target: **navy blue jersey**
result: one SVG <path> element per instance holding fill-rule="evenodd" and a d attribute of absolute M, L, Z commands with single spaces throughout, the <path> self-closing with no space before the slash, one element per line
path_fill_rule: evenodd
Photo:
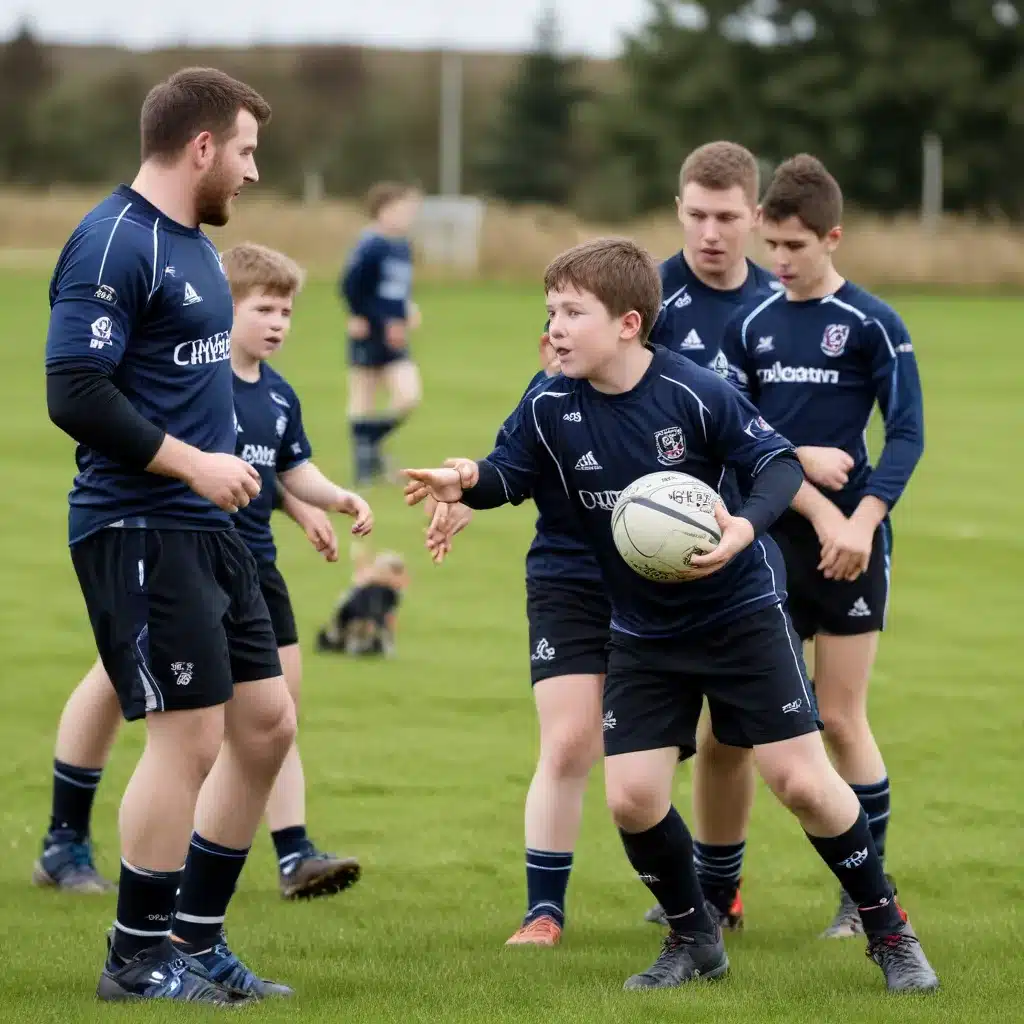
<path fill-rule="evenodd" d="M 51 312 L 46 347 L 46 367 L 93 368 L 105 373 L 139 413 L 172 436 L 205 452 L 233 452 L 235 443 L 230 358 L 230 335 L 233 316 L 231 295 L 216 247 L 201 231 L 173 222 L 130 188 L 122 185 L 85 216 L 64 246 L 51 279 L 49 294 Z M 72 543 L 106 526 L 174 526 L 192 529 L 224 529 L 230 527 L 230 516 L 177 480 L 126 468 L 80 444 L 76 450 L 77 473 L 70 496 L 69 534 Z"/>
<path fill-rule="evenodd" d="M 543 465 L 533 484 L 531 493 L 538 512 L 535 536 L 526 556 L 526 574 L 528 579 L 548 579 L 553 578 L 598 581 L 601 577 L 600 568 L 586 540 L 581 537 L 576 515 L 567 497 L 560 478 L 552 465 Z M 542 369 L 531 381 L 520 404 L 531 395 L 544 388 L 551 380 Z M 508 431 L 512 429 L 517 419 L 518 407 L 498 432 L 496 447 L 501 447 Z"/>
<path fill-rule="evenodd" d="M 257 561 L 272 565 L 277 558 L 270 524 L 274 503 L 277 474 L 296 467 L 311 458 L 312 450 L 303 426 L 299 401 L 294 391 L 284 378 L 264 362 L 257 382 L 248 382 L 234 375 L 234 404 L 237 433 L 236 454 L 255 468 L 261 477 L 262 487 L 260 494 L 234 516 L 236 527 Z"/>
<path fill-rule="evenodd" d="M 612 629 L 643 637 L 672 636 L 713 623 L 724 623 L 782 601 L 784 580 L 775 576 L 780 557 L 771 538 L 761 537 L 712 577 L 676 584 L 662 584 L 647 580 L 631 570 L 615 549 L 609 516 L 620 492 L 641 476 L 669 468 L 688 473 L 719 489 L 729 466 L 752 478 L 778 454 L 793 451 L 789 442 L 765 424 L 752 404 L 718 375 L 660 347 L 654 350 L 652 363 L 637 386 L 625 394 L 603 395 L 588 383 L 559 376 L 523 397 L 502 443 L 487 458 L 502 478 L 509 501 L 518 502 L 530 493 L 540 475 L 554 470 L 578 518 L 581 534 L 595 552 L 613 608 Z M 738 497 L 722 493 L 727 506 L 735 512 Z"/>
<path fill-rule="evenodd" d="M 370 339 L 383 341 L 385 324 L 392 320 L 407 320 L 411 291 L 413 266 L 411 248 L 407 239 L 387 237 L 371 230 L 363 232 L 349 256 L 341 277 L 340 288 L 352 314 L 364 317 L 369 321 L 371 329 Z"/>
<path fill-rule="evenodd" d="M 662 306 L 650 338 L 651 342 L 688 357 L 697 364 L 724 373 L 725 362 L 721 352 L 721 341 L 726 325 L 738 309 L 758 297 L 763 298 L 780 285 L 771 274 L 752 261 L 747 260 L 748 272 L 746 279 L 739 288 L 724 290 L 714 289 L 702 282 L 688 265 L 680 251 L 659 265 L 662 284 Z"/>
<path fill-rule="evenodd" d="M 790 302 L 782 291 L 739 313 L 726 331 L 723 347 L 729 363 L 729 378 L 747 392 L 767 420 L 798 445 L 840 447 L 855 460 L 843 491 L 822 491 L 847 514 L 851 513 L 864 495 L 875 495 L 891 507 L 899 500 L 924 448 L 923 400 L 918 371 L 909 334 L 898 314 L 889 305 L 847 281 L 837 292 L 822 299 Z M 870 465 L 865 432 L 876 400 L 884 418 L 885 443 L 876 469 Z"/>

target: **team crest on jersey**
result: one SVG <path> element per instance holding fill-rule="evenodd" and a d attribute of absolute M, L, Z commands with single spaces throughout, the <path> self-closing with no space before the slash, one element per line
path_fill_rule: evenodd
<path fill-rule="evenodd" d="M 826 327 L 821 344 L 821 348 L 825 355 L 832 357 L 838 357 L 844 352 L 850 331 L 849 326 L 844 324 L 831 324 Z"/>
<path fill-rule="evenodd" d="M 756 440 L 764 440 L 775 434 L 774 430 L 768 422 L 762 417 L 758 416 L 750 421 L 743 431 Z"/>
<path fill-rule="evenodd" d="M 730 368 L 728 360 L 724 352 L 719 351 L 711 362 L 708 363 L 708 368 L 712 370 L 724 378 L 728 379 Z"/>
<path fill-rule="evenodd" d="M 277 417 L 275 424 L 275 431 L 278 438 L 283 437 L 288 422 L 287 417 L 282 415 Z"/>
<path fill-rule="evenodd" d="M 686 454 L 685 441 L 682 428 L 678 427 L 670 427 L 654 433 L 657 449 L 657 460 L 664 465 L 675 465 L 684 459 Z"/>
<path fill-rule="evenodd" d="M 290 408 L 289 402 L 278 392 L 273 390 L 269 392 L 271 400 L 277 404 L 285 408 Z"/>

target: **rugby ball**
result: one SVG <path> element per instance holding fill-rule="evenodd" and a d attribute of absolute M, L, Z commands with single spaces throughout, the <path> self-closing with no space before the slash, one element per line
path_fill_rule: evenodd
<path fill-rule="evenodd" d="M 648 580 L 667 583 L 686 581 L 696 573 L 691 566 L 692 556 L 711 552 L 720 541 L 721 530 L 714 516 L 714 507 L 722 499 L 713 488 L 689 474 L 667 471 L 644 475 L 621 492 L 611 513 L 611 528 L 617 550 L 626 563 L 637 573 Z"/>

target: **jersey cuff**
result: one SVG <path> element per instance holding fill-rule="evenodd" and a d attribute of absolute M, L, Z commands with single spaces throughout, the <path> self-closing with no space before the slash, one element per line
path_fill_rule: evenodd
<path fill-rule="evenodd" d="M 504 478 L 500 471 L 487 459 L 477 461 L 479 478 L 477 484 L 472 488 L 464 491 L 461 502 L 471 509 L 482 510 L 498 507 L 507 503 L 515 503 L 509 491 Z"/>

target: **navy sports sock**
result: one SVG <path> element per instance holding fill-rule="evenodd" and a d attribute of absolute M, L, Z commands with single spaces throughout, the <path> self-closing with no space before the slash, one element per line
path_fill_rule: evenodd
<path fill-rule="evenodd" d="M 684 934 L 699 932 L 714 934 L 716 929 L 706 909 L 704 899 L 694 866 L 692 838 L 683 820 L 673 806 L 665 818 L 651 829 L 633 834 L 619 830 L 628 857 L 632 865 L 664 910 L 672 930 Z"/>
<path fill-rule="evenodd" d="M 189 848 L 174 916 L 173 935 L 197 950 L 205 949 L 215 944 L 222 930 L 228 904 L 234 892 L 249 851 L 228 848 L 209 841 L 194 832 Z"/>
<path fill-rule="evenodd" d="M 355 474 L 358 481 L 373 477 L 379 470 L 379 462 L 377 450 L 377 436 L 376 421 L 372 419 L 351 419 L 350 426 L 353 442 L 353 450 L 355 462 Z"/>
<path fill-rule="evenodd" d="M 880 859 L 884 862 L 887 829 L 890 815 L 890 786 L 888 777 L 884 777 L 880 782 L 867 785 L 851 785 L 866 815 L 873 840 Z"/>
<path fill-rule="evenodd" d="M 112 941 L 113 951 L 118 960 L 126 962 L 143 950 L 159 945 L 170 933 L 176 895 L 182 875 L 182 870 L 167 872 L 152 871 L 131 865 L 122 859 L 118 886 L 117 913 Z"/>
<path fill-rule="evenodd" d="M 524 924 L 544 915 L 551 916 L 560 925 L 564 925 L 565 913 L 565 896 L 573 862 L 573 853 L 544 851 L 527 848 L 526 853 L 527 896 L 528 908 Z"/>
<path fill-rule="evenodd" d="M 54 759 L 53 786 L 50 832 L 69 830 L 83 840 L 89 835 L 92 804 L 103 769 L 82 768 Z"/>
<path fill-rule="evenodd" d="M 706 844 L 694 840 L 693 847 L 693 856 L 697 874 L 704 896 L 722 912 L 727 914 L 735 898 L 740 882 L 745 845 L 745 841 L 735 844 L 722 845 Z"/>
<path fill-rule="evenodd" d="M 861 810 L 855 824 L 840 836 L 826 838 L 807 835 L 817 851 L 845 890 L 857 905 L 867 935 L 889 934 L 897 930 L 903 921 L 892 887 L 886 877 L 871 836 L 866 814 Z"/>
<path fill-rule="evenodd" d="M 307 852 L 311 846 L 304 824 L 278 830 L 271 833 L 280 869 Z"/>

